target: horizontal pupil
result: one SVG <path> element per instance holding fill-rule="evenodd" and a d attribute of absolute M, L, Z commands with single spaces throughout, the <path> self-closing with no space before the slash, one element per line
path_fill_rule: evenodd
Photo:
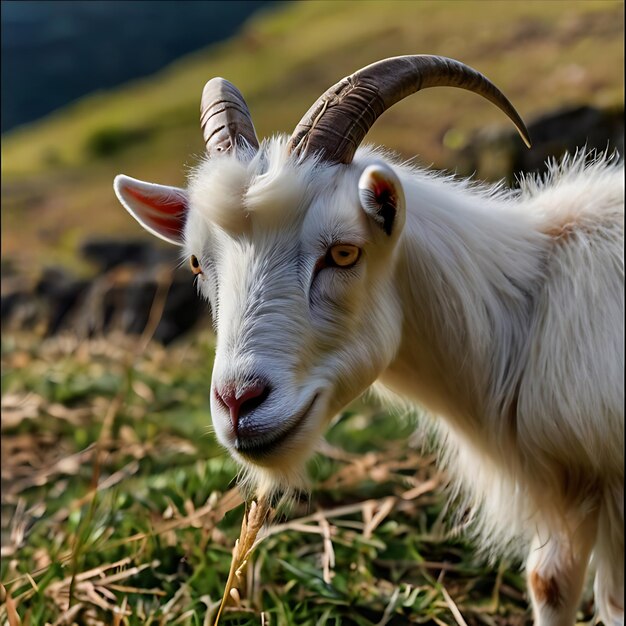
<path fill-rule="evenodd" d="M 346 266 L 353 263 L 357 259 L 358 255 L 358 250 L 348 246 L 338 246 L 331 248 L 331 258 L 333 258 L 335 263 L 340 266 Z"/>

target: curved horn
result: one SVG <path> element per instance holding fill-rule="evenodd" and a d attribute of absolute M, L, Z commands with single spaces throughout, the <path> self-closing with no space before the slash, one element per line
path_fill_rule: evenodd
<path fill-rule="evenodd" d="M 206 145 L 206 149 L 209 156 L 215 153 L 225 152 L 237 147 L 238 135 L 244 138 L 247 143 L 254 148 L 258 150 L 259 144 L 248 108 L 242 95 L 234 85 L 225 79 L 217 77 L 207 82 L 202 93 L 201 104 L 201 125 Z"/>
<path fill-rule="evenodd" d="M 526 145 L 530 148 L 530 138 L 524 123 L 512 105 L 496 86 L 479 72 L 457 61 L 445 57 L 426 55 L 411 55 L 389 58 L 370 65 L 345 78 L 326 91 L 307 112 L 294 131 L 289 142 L 289 152 L 298 156 L 321 152 L 324 159 L 334 163 L 350 163 L 358 147 L 373 124 L 383 112 L 404 98 L 422 89 L 437 86 L 452 86 L 472 91 L 484 97 L 500 108 L 513 122 Z"/>

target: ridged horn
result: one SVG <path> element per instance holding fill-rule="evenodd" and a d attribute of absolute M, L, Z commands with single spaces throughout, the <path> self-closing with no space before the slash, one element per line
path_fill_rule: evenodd
<path fill-rule="evenodd" d="M 237 147 L 239 135 L 254 149 L 258 149 L 259 144 L 249 110 L 241 93 L 233 84 L 222 78 L 216 77 L 207 82 L 202 93 L 200 112 L 201 127 L 205 141 L 207 153 L 210 156 L 216 153 L 223 153 Z"/>
<path fill-rule="evenodd" d="M 512 121 L 526 145 L 530 147 L 530 138 L 524 123 L 510 102 L 495 85 L 479 72 L 464 64 L 450 58 L 428 55 L 411 55 L 389 58 L 372 64 L 341 80 L 323 94 L 304 116 L 292 134 L 289 144 L 289 152 L 299 157 L 321 152 L 323 159 L 330 162 L 347 164 L 351 162 L 357 149 L 369 130 L 381 114 L 396 103 L 419 90 L 437 86 L 452 86 L 472 91 L 482 96 L 500 108 Z"/>

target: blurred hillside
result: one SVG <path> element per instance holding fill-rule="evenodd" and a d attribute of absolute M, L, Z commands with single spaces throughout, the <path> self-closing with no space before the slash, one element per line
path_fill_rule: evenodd
<path fill-rule="evenodd" d="M 90 269 L 76 263 L 75 249 L 86 236 L 144 237 L 139 227 L 118 204 L 112 190 L 112 178 L 119 172 L 165 184 L 181 185 L 203 149 L 198 120 L 199 95 L 206 80 L 219 74 L 234 82 L 245 93 L 259 136 L 291 131 L 304 112 L 323 90 L 345 75 L 383 57 L 413 53 L 432 53 L 455 57 L 481 70 L 505 92 L 527 122 L 558 107 L 591 104 L 602 108 L 624 104 L 623 2 L 595 0 L 584 2 L 319 2 L 283 4 L 251 20 L 230 40 L 192 54 L 152 76 L 86 98 L 35 123 L 2 137 L 2 264 L 10 258 L 21 273 L 36 274 L 44 264 L 61 264 L 86 274 Z M 478 128 L 509 126 L 503 114 L 480 98 L 459 90 L 433 89 L 406 100 L 385 114 L 368 135 L 368 141 L 385 144 L 407 158 L 417 155 L 423 164 L 450 165 L 451 149 L 464 146 Z"/>
<path fill-rule="evenodd" d="M 83 99 L 41 120 L 2 136 L 2 378 L 0 559 L 0 623 L 46 623 L 150 625 L 211 623 L 228 575 L 231 553 L 241 522 L 235 463 L 209 433 L 210 385 L 214 340 L 210 329 L 179 340 L 180 333 L 209 318 L 186 266 L 175 272 L 178 250 L 147 235 L 117 202 L 111 184 L 117 173 L 171 185 L 184 185 L 186 173 L 204 151 L 198 117 L 200 93 L 206 80 L 219 74 L 233 81 L 245 95 L 260 137 L 291 130 L 319 94 L 342 77 L 377 59 L 401 54 L 430 53 L 456 57 L 483 72 L 502 88 L 537 135 L 527 168 L 548 144 L 558 153 L 566 127 L 577 146 L 595 134 L 595 144 L 605 146 L 601 121 L 623 140 L 624 5 L 613 0 L 566 2 L 369 0 L 365 2 L 320 1 L 279 4 L 247 23 L 232 39 L 194 53 L 154 75 Z M 261 544 L 241 586 L 242 608 L 224 616 L 224 623 L 400 625 L 412 623 L 525 626 L 533 623 L 523 575 L 517 562 L 485 566 L 455 528 L 448 532 L 440 489 L 445 479 L 428 457 L 415 452 L 414 422 L 404 409 L 389 412 L 358 400 L 335 421 L 312 465 L 312 493 L 295 502 L 288 522 L 279 519 Z M 367 137 L 421 163 L 467 171 L 485 155 L 484 177 L 499 176 L 509 140 L 522 145 L 502 113 L 478 96 L 454 89 L 436 89 L 408 98 L 385 114 Z M 593 605 L 588 600 L 577 615 L 577 623 L 592 623 Z"/>
<path fill-rule="evenodd" d="M 110 88 L 134 78 L 151 74 L 178 57 L 231 36 L 248 16 L 269 2 L 261 0 L 232 0 L 228 2 L 195 2 L 191 0 L 146 3 L 135 0 L 90 0 L 78 2 L 63 0 L 52 2 L 37 0 L 5 0 L 2 4 L 1 35 L 2 89 L 5 96 L 2 100 L 1 129 L 3 133 L 17 126 L 34 120 L 90 92 Z"/>

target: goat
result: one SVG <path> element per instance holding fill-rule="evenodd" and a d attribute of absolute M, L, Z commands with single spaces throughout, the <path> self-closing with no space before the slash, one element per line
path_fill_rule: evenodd
<path fill-rule="evenodd" d="M 347 404 L 376 382 L 377 386 L 436 415 L 444 462 L 459 493 L 474 512 L 479 543 L 493 554 L 527 553 L 527 575 L 535 620 L 540 626 L 573 624 L 591 556 L 595 562 L 595 596 L 600 618 L 607 624 L 623 624 L 624 556 L 623 518 L 624 456 L 623 376 L 624 368 L 623 162 L 605 155 L 588 164 L 583 154 L 553 165 L 547 179 L 523 178 L 517 191 L 471 183 L 412 167 L 376 148 L 358 147 L 375 120 L 394 103 L 423 88 L 449 85 L 477 92 L 505 111 L 529 146 L 525 124 L 503 94 L 481 74 L 456 60 L 418 54 L 379 61 L 338 82 L 317 100 L 289 138 L 281 135 L 259 143 L 243 95 L 221 77 L 207 82 L 200 106 L 207 156 L 193 171 L 186 189 L 151 184 L 120 175 L 113 184 L 120 202 L 151 233 L 182 248 L 197 278 L 199 292 L 209 301 L 217 339 L 211 386 L 211 407 L 216 436 L 260 485 L 281 488 L 302 484 L 305 464 L 328 423 Z"/>

